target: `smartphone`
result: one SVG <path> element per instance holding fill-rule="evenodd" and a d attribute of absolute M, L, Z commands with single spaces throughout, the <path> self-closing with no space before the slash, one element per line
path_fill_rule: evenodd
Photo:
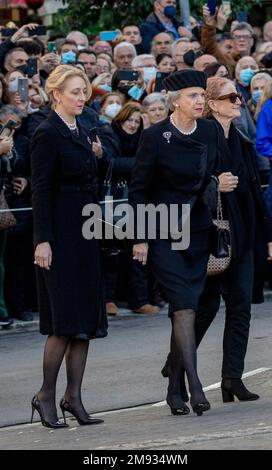
<path fill-rule="evenodd" d="M 216 11 L 217 4 L 217 0 L 208 0 L 207 5 L 209 9 L 211 16 L 214 16 Z"/>
<path fill-rule="evenodd" d="M 89 130 L 89 135 L 92 143 L 93 142 L 97 142 L 97 129 L 98 128 L 94 127 Z"/>
<path fill-rule="evenodd" d="M 20 97 L 23 102 L 25 102 L 29 100 L 28 91 L 29 91 L 29 87 L 28 78 L 18 78 L 18 92 Z"/>
<path fill-rule="evenodd" d="M 127 70 L 118 70 L 117 74 L 117 78 L 120 82 L 122 80 L 129 81 L 137 81 L 139 77 L 139 73 L 137 71 Z"/>
<path fill-rule="evenodd" d="M 0 32 L 3 37 L 7 37 L 11 36 L 17 31 L 19 30 L 16 28 L 2 28 Z"/>
<path fill-rule="evenodd" d="M 47 31 L 46 26 L 39 26 L 35 27 L 35 29 L 31 30 L 30 29 L 28 30 L 29 34 L 29 36 L 35 36 L 33 35 L 41 36 L 45 36 Z"/>
<path fill-rule="evenodd" d="M 1 138 L 8 137 L 10 136 L 12 132 L 18 124 L 18 123 L 12 120 L 9 120 L 2 128 L 0 131 L 0 136 Z"/>
<path fill-rule="evenodd" d="M 38 62 L 37 58 L 29 58 L 27 62 L 27 64 L 26 73 L 27 77 L 31 78 L 38 73 Z"/>
<path fill-rule="evenodd" d="M 120 31 L 102 31 L 99 36 L 100 40 L 105 41 L 113 41 L 120 35 Z"/>
<path fill-rule="evenodd" d="M 231 9 L 231 2 L 229 1 L 222 0 L 222 4 L 225 14 L 229 16 L 230 15 L 232 10 Z"/>
<path fill-rule="evenodd" d="M 169 76 L 170 73 L 157 72 L 155 82 L 154 92 L 160 92 L 163 88 L 164 90 L 163 81 L 164 79 Z"/>
<path fill-rule="evenodd" d="M 57 48 L 55 42 L 48 42 L 47 47 L 48 53 L 55 53 L 57 52 Z"/>

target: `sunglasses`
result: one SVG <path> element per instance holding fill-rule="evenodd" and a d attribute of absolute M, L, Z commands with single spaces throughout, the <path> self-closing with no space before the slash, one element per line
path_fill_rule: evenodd
<path fill-rule="evenodd" d="M 237 97 L 241 102 L 242 100 L 242 93 L 236 93 L 232 92 L 234 93 L 228 93 L 230 94 L 223 95 L 217 98 L 217 100 L 224 100 L 229 99 L 232 104 L 235 104 L 237 100 Z"/>

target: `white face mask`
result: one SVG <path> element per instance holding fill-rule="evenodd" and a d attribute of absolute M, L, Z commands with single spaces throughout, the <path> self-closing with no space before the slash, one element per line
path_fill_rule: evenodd
<path fill-rule="evenodd" d="M 79 45 L 81 44 L 77 45 L 78 52 L 79 51 L 80 51 L 86 48 L 85 47 L 84 45 Z"/>
<path fill-rule="evenodd" d="M 143 70 L 144 76 L 144 80 L 145 82 L 149 82 L 152 79 L 156 77 L 156 73 L 157 71 L 156 67 L 152 66 L 154 67 L 144 67 Z"/>
<path fill-rule="evenodd" d="M 119 104 L 117 103 L 113 103 L 109 105 L 105 108 L 105 115 L 106 115 L 111 118 L 114 118 L 118 113 L 121 109 L 123 107 Z"/>
<path fill-rule="evenodd" d="M 27 109 L 27 113 L 30 114 L 32 114 L 39 111 L 39 108 L 33 108 L 29 102 Z"/>
<path fill-rule="evenodd" d="M 14 93 L 16 93 L 18 89 L 18 77 L 15 78 L 15 79 L 9 82 L 8 87 L 9 92 Z"/>

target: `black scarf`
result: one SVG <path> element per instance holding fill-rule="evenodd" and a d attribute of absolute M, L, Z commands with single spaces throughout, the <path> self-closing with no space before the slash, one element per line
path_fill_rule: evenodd
<path fill-rule="evenodd" d="M 118 136 L 120 144 L 120 148 L 121 152 L 120 157 L 127 157 L 125 158 L 135 157 L 137 150 L 141 132 L 142 130 L 142 126 L 140 126 L 137 132 L 133 134 L 129 134 L 123 130 L 120 126 L 113 122 L 111 123 L 112 127 L 116 135 Z"/>
<path fill-rule="evenodd" d="M 229 172 L 238 177 L 238 186 L 235 191 L 228 193 L 223 193 L 222 199 L 227 210 L 231 229 L 233 245 L 233 257 L 236 259 L 240 257 L 244 249 L 252 247 L 253 241 L 254 211 L 247 179 L 247 175 L 246 168 L 244 164 L 244 160 L 243 149 L 238 131 L 232 123 L 230 127 L 229 138 L 225 139 L 224 130 L 218 122 L 219 137 L 220 169 L 219 174 L 223 172 Z"/>

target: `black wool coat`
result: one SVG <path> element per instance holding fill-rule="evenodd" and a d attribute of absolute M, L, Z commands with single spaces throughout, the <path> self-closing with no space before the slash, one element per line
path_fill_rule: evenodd
<path fill-rule="evenodd" d="M 99 250 L 97 239 L 87 240 L 82 236 L 82 225 L 86 219 L 82 215 L 82 209 L 86 204 L 97 202 L 97 163 L 96 158 L 92 152 L 85 129 L 78 124 L 80 133 L 79 137 L 74 135 L 53 110 L 49 116 L 36 130 L 31 141 L 32 189 L 33 220 L 34 226 L 34 246 L 43 242 L 49 242 L 52 250 L 52 263 L 50 271 L 37 267 L 38 292 L 40 313 L 40 329 L 42 334 L 65 335 L 69 336 L 86 334 L 89 338 L 106 335 L 105 312 L 103 300 Z"/>

